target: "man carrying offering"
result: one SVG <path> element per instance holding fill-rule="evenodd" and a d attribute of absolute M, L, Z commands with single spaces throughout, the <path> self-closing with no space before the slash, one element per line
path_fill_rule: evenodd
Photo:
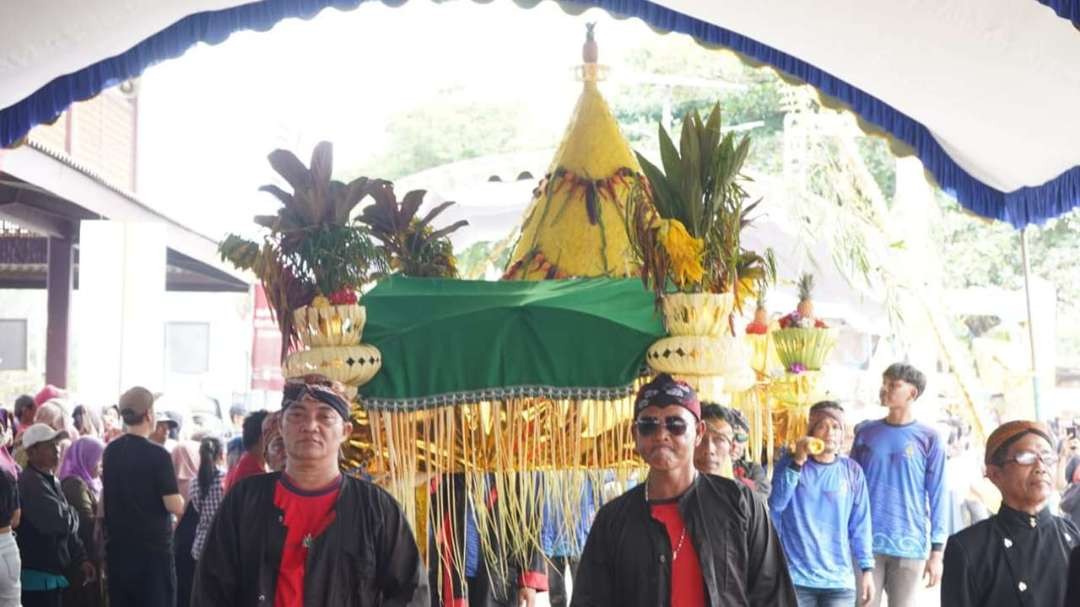
<path fill-rule="evenodd" d="M 641 388 L 636 398 L 633 432 L 637 451 L 650 467 L 646 481 L 599 509 L 581 558 L 571 603 L 573 607 L 655 606 L 697 607 L 707 605 L 794 606 L 796 602 L 782 549 L 768 518 L 766 507 L 744 483 L 697 472 L 693 464 L 693 453 L 704 433 L 699 402 L 693 389 L 663 373 Z"/>
<path fill-rule="evenodd" d="M 198 568 L 191 603 L 193 607 L 270 606 L 276 607 L 388 605 L 417 605 L 426 607 L 430 600 L 426 576 L 414 537 L 399 506 L 389 494 L 369 482 L 342 475 L 339 469 L 339 449 L 352 431 L 347 400 L 326 379 L 308 375 L 303 381 L 289 381 L 284 388 L 282 432 L 287 454 L 284 472 L 258 475 L 241 480 L 227 493 L 208 536 Z"/>

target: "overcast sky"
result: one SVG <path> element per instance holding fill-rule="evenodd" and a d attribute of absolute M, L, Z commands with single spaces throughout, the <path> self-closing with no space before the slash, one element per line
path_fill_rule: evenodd
<path fill-rule="evenodd" d="M 602 63 L 610 64 L 617 75 L 620 55 L 654 33 L 638 20 L 617 20 L 595 9 L 578 16 L 567 15 L 553 3 L 541 3 L 530 11 L 509 3 L 490 4 L 410 2 L 397 9 L 370 2 L 349 13 L 328 9 L 311 21 L 291 19 L 266 32 L 240 32 L 219 46 L 200 45 L 179 58 L 146 70 L 140 93 L 139 196 L 214 237 L 229 231 L 250 231 L 250 217 L 257 212 L 273 212 L 277 203 L 256 188 L 275 179 L 265 157 L 275 147 L 289 147 L 306 161 L 315 142 L 325 138 L 335 143 L 335 165 L 357 164 L 385 144 L 384 123 L 396 111 L 437 99 L 440 89 L 461 88 L 478 99 L 527 103 L 532 119 L 551 129 L 551 148 L 557 144 L 581 88 L 571 71 L 579 62 L 585 21 L 597 21 Z"/>

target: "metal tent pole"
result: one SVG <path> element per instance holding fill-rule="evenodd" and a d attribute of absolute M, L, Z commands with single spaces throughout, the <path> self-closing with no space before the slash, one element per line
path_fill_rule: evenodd
<path fill-rule="evenodd" d="M 1037 358 L 1037 351 L 1033 318 L 1033 309 L 1030 279 L 1030 264 L 1026 237 L 1027 227 L 1020 229 L 1020 245 L 1022 257 L 1028 328 L 1029 338 L 1034 410 L 1036 421 L 1042 421 L 1042 415 L 1040 403 L 1040 395 Z"/>

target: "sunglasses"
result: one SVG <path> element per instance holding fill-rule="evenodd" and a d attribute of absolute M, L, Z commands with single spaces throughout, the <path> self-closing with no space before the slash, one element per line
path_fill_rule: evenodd
<path fill-rule="evenodd" d="M 1052 466 L 1057 464 L 1059 460 L 1058 455 L 1048 452 L 1042 453 L 1038 453 L 1030 451 L 1022 451 L 1015 454 L 1013 457 L 1002 460 L 1002 465 L 1009 463 L 1015 463 L 1022 466 L 1029 466 L 1034 465 L 1036 461 L 1040 461 L 1047 466 Z"/>
<path fill-rule="evenodd" d="M 735 442 L 746 443 L 749 439 L 749 435 L 744 432 L 737 432 L 733 434 Z"/>
<path fill-rule="evenodd" d="M 640 436 L 647 437 L 656 434 L 662 425 L 671 436 L 682 436 L 687 432 L 688 424 L 682 417 L 667 417 L 662 420 L 654 417 L 642 417 L 634 422 Z"/>

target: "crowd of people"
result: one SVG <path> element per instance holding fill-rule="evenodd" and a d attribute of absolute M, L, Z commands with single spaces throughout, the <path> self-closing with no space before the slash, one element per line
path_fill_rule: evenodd
<path fill-rule="evenodd" d="M 197 565 L 228 485 L 246 477 L 283 468 L 284 455 L 279 412 L 259 411 L 236 420 L 241 426 L 235 440 L 242 464 L 226 469 L 226 436 L 183 432 L 183 416 L 174 411 L 155 411 L 155 394 L 138 386 L 120 396 L 117 403 L 101 408 L 73 404 L 64 390 L 48 385 L 35 395 L 19 396 L 10 410 L 0 408 L 0 562 L 0 606 L 154 606 L 189 605 Z"/>
<path fill-rule="evenodd" d="M 155 409 L 155 394 L 134 386 L 105 409 L 73 405 L 62 390 L 49 386 L 0 410 L 0 574 L 0 606 L 153 606 L 448 605 L 533 605 L 537 592 L 549 591 L 553 606 L 673 605 L 836 606 L 869 605 L 914 606 L 922 587 L 939 586 L 942 606 L 1080 606 L 1080 530 L 1069 516 L 1080 495 L 1080 438 L 1071 429 L 1022 420 L 1003 423 L 990 434 L 980 464 L 971 460 L 970 430 L 960 423 L 950 430 L 916 420 L 917 402 L 926 390 L 926 377 L 909 364 L 894 364 L 884 371 L 880 397 L 886 416 L 851 426 L 842 404 L 827 400 L 811 406 L 806 434 L 780 453 L 770 470 L 749 449 L 749 425 L 739 411 L 699 400 L 691 386 L 663 374 L 641 388 L 635 400 L 632 436 L 648 470 L 639 484 L 620 488 L 601 506 L 592 487 L 581 488 L 580 520 L 568 525 L 552 499 L 543 505 L 538 557 L 502 573 L 484 561 L 471 508 L 459 503 L 444 525 L 458 525 L 465 539 L 463 568 L 447 563 L 449 527 L 430 525 L 428 571 L 401 507 L 386 491 L 339 471 L 340 448 L 352 431 L 348 403 L 340 386 L 318 375 L 286 383 L 281 410 L 236 415 L 237 437 L 184 433 L 182 415 Z M 971 482 L 949 477 L 976 466 L 1000 493 L 1000 505 L 985 503 Z M 464 490 L 461 474 L 431 480 L 431 499 Z M 484 507 L 492 517 L 500 502 L 494 486 Z"/>

